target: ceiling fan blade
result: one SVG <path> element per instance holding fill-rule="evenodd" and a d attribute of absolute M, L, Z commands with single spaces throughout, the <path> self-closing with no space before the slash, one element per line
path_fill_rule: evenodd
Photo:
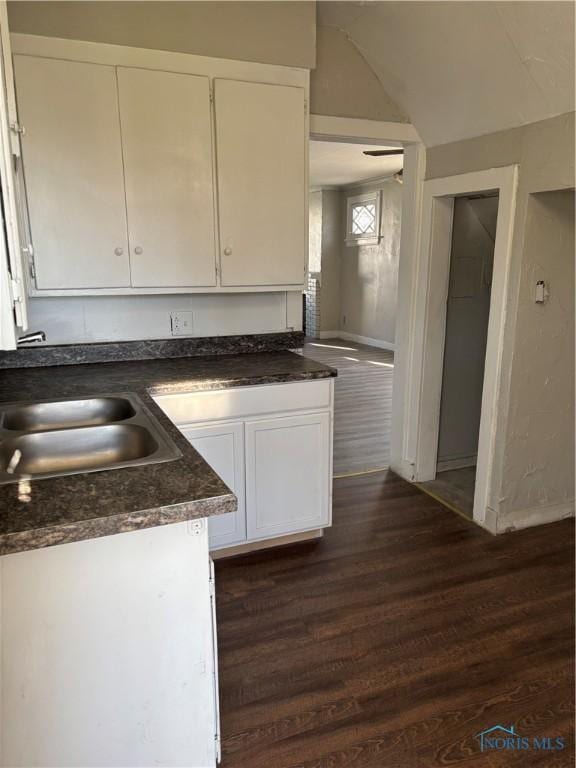
<path fill-rule="evenodd" d="M 404 153 L 403 149 L 388 149 L 384 150 L 373 150 L 363 151 L 363 154 L 367 156 L 377 157 L 384 156 L 402 155 Z"/>

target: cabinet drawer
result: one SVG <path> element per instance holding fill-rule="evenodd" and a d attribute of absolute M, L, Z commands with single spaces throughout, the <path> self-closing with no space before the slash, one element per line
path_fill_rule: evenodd
<path fill-rule="evenodd" d="M 214 419 L 226 419 L 262 415 L 267 413 L 306 410 L 326 409 L 330 407 L 331 399 L 331 380 L 319 380 L 271 385 L 157 396 L 153 399 L 174 423 L 183 424 Z"/>

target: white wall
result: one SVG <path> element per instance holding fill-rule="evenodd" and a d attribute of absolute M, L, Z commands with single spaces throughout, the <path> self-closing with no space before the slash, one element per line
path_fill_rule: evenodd
<path fill-rule="evenodd" d="M 455 2 L 404 2 L 318 2 L 318 25 L 337 27 L 358 48 L 390 96 L 409 116 L 426 146 L 433 146 L 520 126 L 574 110 L 574 3 L 549 0 L 514 2 L 473 2 L 462 0 Z"/>
<path fill-rule="evenodd" d="M 310 191 L 309 198 L 309 236 L 308 257 L 309 255 L 308 267 L 310 272 L 315 273 L 320 272 L 321 268 L 322 242 L 322 190 Z"/>
<path fill-rule="evenodd" d="M 533 221 L 536 216 L 541 220 L 541 209 L 534 201 L 534 194 L 575 188 L 574 112 L 519 128 L 428 149 L 426 156 L 426 178 L 438 178 L 513 164 L 519 165 L 517 196 L 503 343 L 503 388 L 496 416 L 505 427 L 507 437 L 496 446 L 493 461 L 494 484 L 488 504 L 487 524 L 494 530 L 531 525 L 559 518 L 574 511 L 574 501 L 565 503 L 553 494 L 547 477 L 555 481 L 555 466 L 565 460 L 566 445 L 557 438 L 559 424 L 553 419 L 544 418 L 537 425 L 526 421 L 526 414 L 537 414 L 540 399 L 547 400 L 552 378 L 563 375 L 561 364 L 554 358 L 552 368 L 537 367 L 531 352 L 534 332 L 544 333 L 547 324 L 525 324 L 521 305 L 533 302 L 532 291 L 537 265 L 545 279 L 555 274 L 554 283 L 558 284 L 558 270 L 553 268 L 554 258 L 547 245 L 534 254 L 530 247 L 534 234 Z M 536 473 L 549 501 L 538 499 L 530 491 L 528 499 L 523 490 L 533 487 L 532 472 Z M 546 445 L 549 455 L 544 465 L 538 461 L 540 448 L 536 444 Z M 522 469 L 521 477 L 512 470 L 510 460 L 512 456 Z M 529 426 L 531 439 L 519 440 Z M 524 402 L 522 411 L 514 405 L 520 401 Z M 529 403 L 524 401 L 524 392 L 529 393 Z M 542 321 L 546 313 L 535 315 Z M 559 225 L 554 223 L 551 231 L 556 231 Z M 547 335 L 546 345 L 553 337 Z M 524 356 L 517 356 L 522 348 Z M 522 506 L 534 502 L 536 506 Z M 566 272 L 563 280 L 570 279 Z M 564 406 L 557 405 L 560 413 Z"/>
<path fill-rule="evenodd" d="M 519 513 L 533 513 L 551 506 L 565 507 L 568 511 L 574 504 L 574 430 L 575 296 L 574 273 L 574 191 L 559 191 L 532 195 L 528 204 L 528 220 L 519 294 L 517 343 L 514 350 L 511 386 L 514 394 L 510 404 L 509 430 L 504 459 L 504 487 L 501 502 L 501 511 L 504 525 L 507 518 L 515 519 Z M 536 304 L 533 298 L 537 280 L 544 280 L 549 284 L 550 298 L 544 305 Z"/>
<path fill-rule="evenodd" d="M 395 336 L 402 199 L 402 185 L 391 178 L 379 186 L 382 195 L 381 240 L 378 245 L 347 246 L 344 242 L 346 221 L 346 201 L 348 196 L 368 191 L 374 187 L 360 187 L 342 192 L 341 216 L 341 279 L 340 302 L 340 329 L 348 333 L 377 340 L 394 349 Z"/>
<path fill-rule="evenodd" d="M 316 11 L 314 2 L 267 2 L 175 1 L 112 1 L 72 0 L 62 2 L 51 0 L 19 2 L 8 2 L 10 31 L 16 32 L 164 50 L 201 55 L 310 68 L 315 66 L 315 43 Z"/>
<path fill-rule="evenodd" d="M 314 288 L 318 310 L 318 331 L 324 337 L 341 334 L 352 334 L 359 341 L 372 341 L 394 350 L 402 196 L 402 185 L 391 179 L 377 184 L 320 190 L 311 193 L 310 216 L 310 245 L 311 271 L 320 272 L 319 285 Z M 346 246 L 346 225 L 347 197 L 379 188 L 382 196 L 381 242 L 374 246 Z"/>
<path fill-rule="evenodd" d="M 339 328 L 340 308 L 341 262 L 342 233 L 340 215 L 341 209 L 340 190 L 323 190 L 322 195 L 322 260 L 320 292 L 321 301 L 320 332 L 332 331 Z"/>
<path fill-rule="evenodd" d="M 393 122 L 410 122 L 405 114 L 389 96 L 363 56 L 344 33 L 332 27 L 317 26 L 316 34 L 317 54 L 317 66 L 311 73 L 310 88 L 311 110 L 314 114 L 368 119 Z"/>
<path fill-rule="evenodd" d="M 167 338 L 171 337 L 170 313 L 175 310 L 188 310 L 193 312 L 193 336 L 234 335 L 284 331 L 290 328 L 301 331 L 301 293 L 270 293 L 211 295 L 212 294 L 106 297 L 37 298 L 30 301 L 30 329 L 46 331 L 48 344 Z"/>

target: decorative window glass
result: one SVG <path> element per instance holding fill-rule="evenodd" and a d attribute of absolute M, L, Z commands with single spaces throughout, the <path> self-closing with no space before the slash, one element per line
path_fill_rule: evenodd
<path fill-rule="evenodd" d="M 379 240 L 380 216 L 380 192 L 371 193 L 349 197 L 347 203 L 347 222 L 346 241 L 347 245 L 370 244 L 377 244 Z"/>

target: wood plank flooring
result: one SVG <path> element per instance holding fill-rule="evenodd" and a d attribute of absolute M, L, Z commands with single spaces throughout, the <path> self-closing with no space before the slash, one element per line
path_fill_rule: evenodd
<path fill-rule="evenodd" d="M 339 475 L 388 467 L 390 460 L 390 430 L 394 365 L 394 356 L 392 352 L 339 339 L 311 340 L 304 346 L 304 355 L 337 368 L 339 375 L 335 382 L 334 457 L 334 474 Z"/>
<path fill-rule="evenodd" d="M 566 768 L 573 765 L 573 524 L 569 521 L 495 537 L 456 515 L 389 471 L 335 481 L 334 525 L 317 544 L 302 544 L 216 563 L 223 749 L 223 768 L 423 768 L 461 766 L 468 768 L 529 767 Z M 562 752 L 529 751 L 481 753 L 475 734 L 497 723 L 514 724 L 519 736 L 564 736 L 570 745 Z"/>
<path fill-rule="evenodd" d="M 473 516 L 474 499 L 476 476 L 476 467 L 467 467 L 459 469 L 439 472 L 434 480 L 418 483 L 418 487 L 436 498 L 446 501 L 448 505 L 454 507 L 462 514 L 472 520 Z"/>

